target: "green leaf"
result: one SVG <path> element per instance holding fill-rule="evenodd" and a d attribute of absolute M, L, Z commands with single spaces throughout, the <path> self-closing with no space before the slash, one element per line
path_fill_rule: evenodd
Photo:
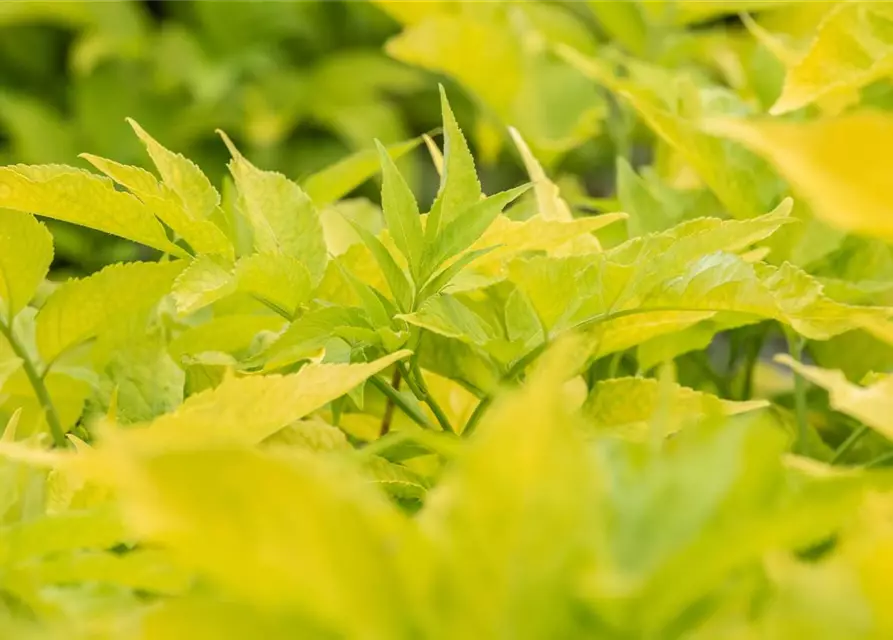
<path fill-rule="evenodd" d="M 421 276 L 426 280 L 431 273 L 447 260 L 457 255 L 475 243 L 499 215 L 506 206 L 529 189 L 531 185 L 524 185 L 488 197 L 469 206 L 444 226 L 442 233 L 428 243 L 422 259 Z"/>
<path fill-rule="evenodd" d="M 361 225 L 351 221 L 351 225 L 375 258 L 386 280 L 398 307 L 404 311 L 408 311 L 413 304 L 414 294 L 413 286 L 410 280 L 386 247 L 380 240 Z"/>
<path fill-rule="evenodd" d="M 340 336 L 361 336 L 368 339 L 375 339 L 376 335 L 367 315 L 361 309 L 333 306 L 311 310 L 292 323 L 270 347 L 261 356 L 265 363 L 265 371 L 273 370 L 303 360 L 324 346 L 330 338 Z"/>
<path fill-rule="evenodd" d="M 0 297 L 5 307 L 5 323 L 11 326 L 12 318 L 28 305 L 47 274 L 53 259 L 53 239 L 46 227 L 34 219 L 30 214 L 12 211 L 0 210 Z"/>
<path fill-rule="evenodd" d="M 425 231 L 425 242 L 429 245 L 437 241 L 446 225 L 453 221 L 458 215 L 481 199 L 482 193 L 473 158 L 449 104 L 445 91 L 441 86 L 441 102 L 443 117 L 444 139 L 444 171 L 438 193 L 427 219 Z"/>
<path fill-rule="evenodd" d="M 148 314 L 168 291 L 184 266 L 181 261 L 162 263 L 133 263 L 113 265 L 87 278 L 70 281 L 60 286 L 50 297 L 37 315 L 36 326 L 36 338 L 39 351 L 45 362 L 50 363 L 67 350 Z"/>
<path fill-rule="evenodd" d="M 409 351 L 401 351 L 366 364 L 309 364 L 294 374 L 230 378 L 214 389 L 191 396 L 173 413 L 162 416 L 143 428 L 132 428 L 125 436 L 140 446 L 157 450 L 176 448 L 258 443 L 280 430 L 350 391 L 368 378 L 409 355 Z"/>
<path fill-rule="evenodd" d="M 149 135 L 135 120 L 128 118 L 128 123 L 145 146 L 165 185 L 177 195 L 191 218 L 200 220 L 208 218 L 220 204 L 220 195 L 197 165 L 180 154 L 171 152 Z"/>
<path fill-rule="evenodd" d="M 98 230 L 183 257 L 184 251 L 169 241 L 162 226 L 148 207 L 130 194 L 115 190 L 111 181 L 75 168 L 57 165 L 14 166 L 0 167 L 0 206 L 68 222 Z"/>
<path fill-rule="evenodd" d="M 221 132 L 233 157 L 229 167 L 244 203 L 244 210 L 254 232 L 254 246 L 258 252 L 263 253 L 288 255 L 301 261 L 310 273 L 312 282 L 317 284 L 322 277 L 327 261 L 327 250 L 320 220 L 313 202 L 299 186 L 279 173 L 259 170 L 242 156 L 229 139 Z"/>
<path fill-rule="evenodd" d="M 780 464 L 786 438 L 764 413 L 737 416 L 720 424 L 702 424 L 683 430 L 667 445 L 656 451 L 651 443 L 620 443 L 616 440 L 602 440 L 594 453 L 604 475 L 597 503 L 604 534 L 595 540 L 593 571 L 587 580 L 590 603 L 609 624 L 642 636 L 661 635 L 706 594 L 719 594 L 732 578 L 750 570 L 761 571 L 764 555 L 778 549 L 803 548 L 826 539 L 848 519 L 862 492 L 859 483 L 793 477 Z"/>
<path fill-rule="evenodd" d="M 594 15 L 600 26 L 615 40 L 620 43 L 633 54 L 643 57 L 648 52 L 650 41 L 649 25 L 638 2 L 605 2 L 598 0 L 588 0 L 587 5 Z"/>
<path fill-rule="evenodd" d="M 419 268 L 424 244 L 424 237 L 417 203 L 415 197 L 387 151 L 381 144 L 377 143 L 382 173 L 382 187 L 381 196 L 383 213 L 392 239 L 406 259 L 412 273 L 416 274 Z"/>
<path fill-rule="evenodd" d="M 267 445 L 296 447 L 312 451 L 342 451 L 352 449 L 343 431 L 338 428 L 319 419 L 298 420 L 262 441 Z"/>
<path fill-rule="evenodd" d="M 441 294 L 429 298 L 415 313 L 398 315 L 397 317 L 411 324 L 434 332 L 444 336 L 458 339 L 473 344 L 483 345 L 495 337 L 493 329 L 488 326 L 487 322 L 453 296 Z"/>
<path fill-rule="evenodd" d="M 369 149 L 358 151 L 310 176 L 303 181 L 302 187 L 314 203 L 320 208 L 336 202 L 358 187 L 380 170 L 385 161 L 381 158 L 381 147 L 377 150 Z M 398 159 L 415 149 L 421 142 L 422 138 L 414 138 L 406 141 L 390 145 L 385 149 L 389 159 Z"/>
<path fill-rule="evenodd" d="M 184 395 L 185 374 L 169 354 L 161 335 L 149 335 L 146 339 L 129 343 L 116 350 L 104 371 L 112 388 L 108 389 L 109 397 L 114 393 L 116 406 L 116 420 L 122 424 L 152 420 L 158 416 L 173 410 L 182 403 Z"/>

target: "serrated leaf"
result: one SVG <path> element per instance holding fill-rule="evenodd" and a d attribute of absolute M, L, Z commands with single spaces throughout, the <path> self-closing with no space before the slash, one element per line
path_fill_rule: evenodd
<path fill-rule="evenodd" d="M 313 288 L 310 274 L 302 262 L 291 256 L 284 254 L 257 254 L 241 258 L 236 264 L 234 274 L 237 290 L 251 295 L 278 309 L 279 313 L 289 318 L 294 317 L 298 307 L 310 298 Z"/>
<path fill-rule="evenodd" d="M 173 281 L 186 265 L 180 262 L 161 263 L 133 263 L 112 265 L 87 278 L 69 281 L 58 288 L 50 297 L 37 315 L 36 324 L 36 337 L 38 349 L 45 362 L 51 362 L 65 351 L 129 321 L 147 314 L 170 289 Z"/>
<path fill-rule="evenodd" d="M 885 169 L 886 157 L 884 150 L 888 142 L 893 140 L 893 116 L 875 110 L 862 110 L 837 117 L 805 122 L 761 120 L 716 120 L 708 123 L 711 130 L 740 142 L 771 161 L 798 192 L 808 199 L 816 215 L 830 224 L 847 231 L 876 236 L 889 241 L 893 238 L 893 220 L 889 205 L 893 196 L 893 186 Z M 858 157 L 860 162 L 851 162 L 850 157 Z"/>
<path fill-rule="evenodd" d="M 409 355 L 409 351 L 401 351 L 366 364 L 308 364 L 296 374 L 230 378 L 214 389 L 191 396 L 175 412 L 162 416 L 143 428 L 133 428 L 127 432 L 126 437 L 139 445 L 157 450 L 203 446 L 214 446 L 257 443 L 348 392 L 371 376 Z"/>
<path fill-rule="evenodd" d="M 487 322 L 453 296 L 441 294 L 429 298 L 415 313 L 398 315 L 397 317 L 411 324 L 434 332 L 444 336 L 458 339 L 472 344 L 483 345 L 495 336 L 492 328 L 488 326 Z"/>
<path fill-rule="evenodd" d="M 160 184 L 154 175 L 140 168 L 121 164 L 110 160 L 89 154 L 81 154 L 82 157 L 117 183 L 125 187 L 141 201 L 163 222 L 191 246 L 193 250 L 200 254 L 216 254 L 232 260 L 234 249 L 232 244 L 222 230 L 211 220 L 191 217 L 180 198 L 166 185 Z"/>
<path fill-rule="evenodd" d="M 5 308 L 5 324 L 10 325 L 14 316 L 30 302 L 47 274 L 53 259 L 53 240 L 48 230 L 30 214 L 13 211 L 0 210 L 0 298 Z"/>
<path fill-rule="evenodd" d="M 304 180 L 302 184 L 303 189 L 318 207 L 323 207 L 339 200 L 361 185 L 380 170 L 380 150 L 363 149 L 315 173 Z M 416 148 L 421 143 L 421 138 L 414 138 L 406 141 L 390 145 L 386 149 L 389 158 L 398 159 Z"/>
<path fill-rule="evenodd" d="M 376 334 L 367 315 L 361 310 L 357 308 L 332 306 L 311 310 L 291 324 L 281 335 L 260 357 L 264 360 L 265 370 L 273 370 L 304 359 L 324 346 L 329 339 L 339 336 L 352 336 L 375 340 Z"/>
<path fill-rule="evenodd" d="M 130 194 L 115 190 L 111 181 L 72 167 L 57 165 L 15 165 L 0 168 L 0 206 L 68 222 L 101 231 L 179 256 L 184 256 L 184 251 L 169 241 L 163 228 L 150 209 Z"/>
<path fill-rule="evenodd" d="M 199 256 L 178 274 L 173 284 L 172 293 L 178 312 L 183 315 L 189 315 L 235 292 L 236 288 L 236 282 L 231 270 L 231 265 L 222 265 L 219 260 L 209 256 Z"/>
<path fill-rule="evenodd" d="M 199 167 L 182 155 L 170 151 L 160 144 L 141 127 L 135 120 L 128 118 L 127 121 L 146 148 L 165 185 L 175 192 L 192 219 L 207 219 L 220 204 L 220 196 Z"/>
<path fill-rule="evenodd" d="M 482 192 L 474 161 L 465 138 L 461 131 L 449 104 L 445 91 L 441 86 L 441 102 L 444 133 L 444 170 L 438 193 L 427 219 L 425 230 L 425 243 L 430 244 L 437 241 L 446 225 L 453 221 L 459 214 L 482 198 Z"/>
<path fill-rule="evenodd" d="M 554 254 L 563 246 L 577 238 L 584 238 L 595 231 L 627 217 L 625 213 L 609 213 L 603 215 L 579 218 L 570 222 L 548 221 L 539 216 L 535 216 L 523 222 L 514 221 L 500 215 L 472 247 L 472 251 L 495 247 L 489 254 L 482 257 L 475 265 L 475 269 L 488 274 L 502 274 L 506 263 L 518 255 L 529 252 L 543 252 Z"/>
<path fill-rule="evenodd" d="M 254 246 L 259 253 L 286 254 L 301 261 L 307 269 L 314 283 L 318 283 L 324 273 L 327 261 L 327 249 L 318 213 L 311 199 L 299 186 L 279 173 L 258 169 L 242 156 L 229 139 L 223 135 L 233 157 L 229 167 L 244 203 L 244 210 L 254 232 Z"/>
<path fill-rule="evenodd" d="M 412 283 L 403 270 L 397 263 L 385 245 L 374 235 L 359 224 L 351 222 L 354 229 L 375 258 L 386 280 L 397 305 L 402 310 L 407 311 L 411 308 L 414 297 L 414 291 Z"/>
<path fill-rule="evenodd" d="M 114 389 L 116 421 L 121 424 L 149 421 L 158 416 L 173 410 L 182 403 L 184 395 L 185 374 L 168 353 L 165 342 L 160 335 L 150 335 L 145 340 L 131 342 L 116 350 L 104 371 Z"/>
<path fill-rule="evenodd" d="M 409 187 L 400 173 L 386 149 L 377 142 L 382 174 L 382 186 L 381 195 L 383 212 L 390 234 L 398 248 L 406 259 L 412 273 L 417 273 L 420 264 L 424 242 L 424 237 L 417 202 Z"/>
<path fill-rule="evenodd" d="M 372 483 L 378 486 L 391 496 L 400 500 L 422 501 L 429 491 L 428 483 L 418 475 L 403 465 L 397 464 L 379 456 L 371 456 L 365 461 L 364 470 L 370 477 Z"/>
<path fill-rule="evenodd" d="M 421 275 L 425 280 L 438 267 L 474 244 L 501 213 L 502 209 L 529 189 L 531 185 L 524 185 L 488 197 L 471 205 L 448 222 L 438 236 L 428 243 L 422 259 Z"/>
<path fill-rule="evenodd" d="M 776 355 L 776 360 L 787 366 L 806 379 L 828 391 L 830 404 L 833 408 L 856 418 L 889 439 L 893 441 L 893 376 L 887 375 L 867 386 L 860 386 L 849 382 L 844 374 L 838 370 L 829 370 L 800 363 L 786 355 Z"/>

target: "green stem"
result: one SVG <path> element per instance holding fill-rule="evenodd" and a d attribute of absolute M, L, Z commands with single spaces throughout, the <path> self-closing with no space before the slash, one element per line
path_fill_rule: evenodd
<path fill-rule="evenodd" d="M 866 468 L 870 468 L 883 465 L 885 463 L 893 460 L 893 452 L 888 452 L 870 461 L 864 465 Z"/>
<path fill-rule="evenodd" d="M 500 385 L 514 382 L 529 365 L 544 352 L 549 344 L 549 342 L 545 341 L 533 349 L 515 363 L 503 377 Z M 493 401 L 494 397 L 492 393 L 488 393 L 480 401 L 466 424 L 462 434 L 464 437 L 469 436 L 473 433 L 482 417 Z"/>
<path fill-rule="evenodd" d="M 403 372 L 403 376 L 412 392 L 420 402 L 424 403 L 429 407 L 443 430 L 448 433 L 456 433 L 448 418 L 438 403 L 429 393 L 417 364 L 413 363 L 413 368 L 412 373 L 406 370 L 404 363 L 398 362 L 398 368 Z"/>
<path fill-rule="evenodd" d="M 808 432 L 807 401 L 806 396 L 807 391 L 806 380 L 795 372 L 794 377 L 794 390 L 795 412 L 797 424 L 797 440 L 794 447 L 794 453 L 800 453 L 804 451 Z M 798 362 L 802 362 L 803 344 L 803 339 L 789 331 L 786 332 L 791 357 Z"/>
<path fill-rule="evenodd" d="M 0 321 L 0 331 L 10 345 L 14 353 L 22 362 L 22 366 L 28 380 L 43 411 L 53 439 L 55 446 L 64 448 L 68 443 L 57 411 L 50 396 L 44 381 L 23 345 L 17 340 L 10 326 Z"/>
<path fill-rule="evenodd" d="M 835 464 L 841 460 L 869 430 L 868 426 L 861 424 L 858 428 L 854 429 L 848 438 L 838 447 L 830 461 L 830 464 Z"/>
<path fill-rule="evenodd" d="M 393 417 L 393 413 L 395 405 L 391 397 L 387 397 L 387 402 L 381 423 L 379 436 L 381 437 L 385 435 L 390 431 L 390 427 Z M 401 371 L 399 368 L 395 368 L 391 382 L 391 386 L 395 391 L 399 392 L 399 388 L 401 380 Z"/>
<path fill-rule="evenodd" d="M 414 407 L 406 402 L 405 398 L 389 384 L 377 376 L 373 376 L 368 379 L 383 395 L 411 419 L 419 425 L 427 429 L 431 429 L 432 427 L 427 418 Z"/>

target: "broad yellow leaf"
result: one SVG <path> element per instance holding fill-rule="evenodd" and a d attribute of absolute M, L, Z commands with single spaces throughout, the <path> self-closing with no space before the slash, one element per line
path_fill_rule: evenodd
<path fill-rule="evenodd" d="M 60 165 L 15 166 L 0 167 L 0 206 L 60 220 L 95 229 L 177 255 L 183 255 L 184 251 L 169 241 L 162 226 L 148 207 L 132 195 L 116 190 L 111 181 L 82 170 Z"/>
<path fill-rule="evenodd" d="M 893 376 L 888 375 L 868 386 L 864 387 L 850 383 L 840 370 L 828 370 L 800 363 L 786 355 L 778 355 L 775 359 L 784 364 L 806 379 L 828 391 L 830 404 L 834 409 L 853 416 L 893 441 Z"/>
<path fill-rule="evenodd" d="M 685 422 L 694 422 L 708 416 L 733 415 L 768 407 L 769 403 L 765 401 L 755 401 L 737 402 L 724 400 L 708 393 L 694 390 L 677 384 L 671 384 L 668 392 L 660 387 L 661 381 L 650 378 L 625 377 L 602 381 L 596 384 L 585 403 L 583 413 L 599 429 L 618 429 L 635 439 L 643 439 L 648 437 L 648 423 L 659 410 L 664 423 L 665 431 L 662 435 L 667 435 L 681 428 Z M 669 406 L 660 406 L 663 401 Z"/>
<path fill-rule="evenodd" d="M 81 154 L 82 157 L 117 183 L 125 187 L 190 246 L 198 254 L 217 254 L 232 259 L 234 252 L 233 245 L 222 230 L 210 219 L 193 217 L 193 213 L 188 210 L 178 194 L 166 184 L 159 183 L 155 176 L 143 169 L 118 163 L 114 161 L 89 154 Z"/>
<path fill-rule="evenodd" d="M 889 176 L 887 147 L 893 143 L 893 116 L 879 111 L 863 110 L 840 116 L 807 122 L 772 120 L 716 120 L 708 124 L 710 130 L 743 143 L 772 162 L 795 190 L 808 199 L 816 215 L 834 226 L 852 232 L 877 236 L 888 241 L 893 240 L 893 182 Z"/>
<path fill-rule="evenodd" d="M 859 101 L 859 89 L 893 73 L 893 11 L 887 2 L 838 2 L 825 16 L 806 51 L 795 61 L 789 61 L 782 93 L 769 112 L 773 115 L 788 113 L 818 101 L 828 102 L 832 98 L 843 98 L 845 104 Z"/>
<path fill-rule="evenodd" d="M 252 376 L 227 379 L 216 388 L 191 396 L 175 412 L 162 416 L 146 426 L 130 428 L 124 437 L 140 446 L 156 449 L 259 443 L 283 428 L 347 393 L 367 379 L 399 360 L 409 355 L 409 351 L 401 351 L 366 364 L 308 364 L 296 374 L 282 375 Z"/>
<path fill-rule="evenodd" d="M 217 593 L 270 613 L 298 613 L 337 636 L 369 639 L 410 637 L 424 615 L 425 585 L 429 574 L 420 551 L 421 540 L 409 522 L 368 484 L 357 470 L 308 452 L 268 453 L 255 450 L 219 449 L 163 453 L 159 455 L 129 455 L 112 447 L 105 455 L 127 457 L 112 466 L 127 518 L 141 538 L 169 549 L 178 563 L 195 569 Z"/>

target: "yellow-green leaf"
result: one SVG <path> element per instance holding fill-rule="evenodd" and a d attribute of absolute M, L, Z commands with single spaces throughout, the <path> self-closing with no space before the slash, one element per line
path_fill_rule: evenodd
<path fill-rule="evenodd" d="M 58 288 L 50 297 L 37 315 L 36 324 L 36 338 L 39 351 L 46 362 L 50 362 L 65 351 L 95 337 L 101 332 L 107 332 L 117 325 L 123 325 L 148 313 L 170 289 L 174 280 L 184 267 L 184 263 L 177 261 L 164 263 L 133 263 L 112 265 L 87 278 L 69 281 Z"/>
<path fill-rule="evenodd" d="M 839 2 L 834 5 L 821 22 L 807 50 L 788 66 L 782 93 L 770 110 L 770 114 L 779 115 L 796 110 L 818 101 L 844 96 L 847 102 L 858 102 L 858 89 L 893 74 L 893 12 L 886 2 Z"/>
<path fill-rule="evenodd" d="M 128 118 L 128 122 L 145 146 L 165 185 L 177 195 L 192 219 L 207 219 L 220 204 L 220 195 L 197 165 L 180 154 L 169 151 L 145 131 L 135 120 Z"/>
<path fill-rule="evenodd" d="M 773 120 L 717 120 L 708 124 L 711 130 L 743 143 L 772 162 L 793 187 L 809 201 L 816 215 L 831 224 L 845 230 L 879 237 L 888 241 L 893 240 L 893 184 L 889 177 L 887 149 L 893 142 L 893 116 L 879 111 L 863 110 L 836 117 L 804 122 Z"/>
<path fill-rule="evenodd" d="M 838 370 L 829 370 L 800 363 L 789 356 L 783 354 L 775 357 L 777 361 L 784 364 L 809 381 L 828 391 L 830 404 L 833 408 L 856 418 L 887 438 L 893 441 L 893 375 L 887 375 L 868 386 L 863 387 L 849 382 L 844 374 Z"/>
<path fill-rule="evenodd" d="M 173 284 L 172 293 L 178 312 L 183 315 L 187 315 L 199 310 L 232 293 L 236 290 L 236 283 L 231 270 L 231 265 L 222 264 L 217 260 L 209 256 L 200 256 L 193 261 L 178 275 Z"/>
<path fill-rule="evenodd" d="M 138 198 L 162 221 L 184 240 L 199 254 L 217 254 L 232 260 L 234 252 L 233 245 L 224 233 L 212 220 L 193 217 L 177 194 L 165 184 L 159 183 L 155 176 L 143 169 L 118 163 L 114 161 L 89 154 L 81 154 L 82 157 L 117 183 L 125 187 Z"/>
<path fill-rule="evenodd" d="M 241 258 L 235 266 L 235 278 L 238 291 L 247 293 L 272 306 L 279 313 L 290 318 L 294 316 L 298 307 L 309 299 L 313 289 L 310 274 L 302 262 L 288 254 L 257 254 Z"/>
<path fill-rule="evenodd" d="M 245 159 L 221 131 L 233 157 L 229 166 L 244 204 L 243 208 L 254 232 L 254 245 L 259 253 L 286 254 L 301 261 L 307 269 L 314 283 L 318 283 L 324 273 L 327 261 L 327 247 L 318 213 L 311 199 L 298 185 L 279 173 L 260 170 Z"/>
<path fill-rule="evenodd" d="M 359 364 L 309 364 L 296 374 L 229 378 L 216 388 L 192 396 L 174 412 L 159 418 L 143 428 L 133 428 L 128 431 L 126 437 L 141 445 L 158 449 L 235 444 L 252 444 L 262 441 L 283 428 L 347 393 L 370 377 L 411 353 L 401 351 L 369 363 Z"/>
<path fill-rule="evenodd" d="M 481 185 L 478 179 L 474 161 L 466 140 L 455 118 L 444 90 L 441 85 L 441 102 L 444 132 L 444 171 L 438 193 L 427 219 L 425 231 L 425 241 L 430 244 L 438 239 L 445 226 L 452 221 L 463 211 L 480 200 L 482 195 Z"/>
<path fill-rule="evenodd" d="M 647 424 L 659 409 L 665 432 L 661 435 L 667 435 L 677 430 L 687 422 L 694 422 L 708 416 L 733 415 L 766 407 L 770 404 L 763 400 L 739 402 L 724 400 L 716 396 L 672 383 L 668 389 L 660 389 L 664 382 L 651 378 L 625 377 L 598 382 L 584 404 L 583 413 L 595 427 L 602 429 L 621 429 L 634 438 L 648 437 Z"/>
<path fill-rule="evenodd" d="M 48 230 L 30 214 L 16 211 L 0 210 L 0 299 L 5 307 L 4 312 L 6 325 L 9 325 L 16 314 L 28 305 L 47 273 L 53 258 L 53 240 Z"/>
<path fill-rule="evenodd" d="M 162 226 L 148 207 L 132 195 L 116 190 L 111 181 L 75 168 L 57 165 L 15 166 L 0 167 L 0 206 L 68 222 L 105 232 L 163 251 L 182 256 L 184 251 L 169 241 Z"/>
<path fill-rule="evenodd" d="M 357 638 L 408 638 L 422 615 L 427 574 L 418 536 L 408 522 L 354 470 L 309 452 L 291 451 L 287 456 L 253 450 L 214 450 L 141 455 L 118 463 L 115 477 L 130 524 L 147 540 L 169 549 L 178 563 L 193 568 L 226 597 L 272 612 L 298 612 L 338 636 Z"/>
<path fill-rule="evenodd" d="M 341 199 L 379 171 L 381 166 L 379 153 L 373 149 L 365 149 L 356 152 L 306 178 L 302 183 L 302 187 L 317 207 L 324 207 Z M 386 146 L 389 158 L 398 159 L 416 148 L 421 143 L 421 138 L 413 138 L 406 141 Z"/>

